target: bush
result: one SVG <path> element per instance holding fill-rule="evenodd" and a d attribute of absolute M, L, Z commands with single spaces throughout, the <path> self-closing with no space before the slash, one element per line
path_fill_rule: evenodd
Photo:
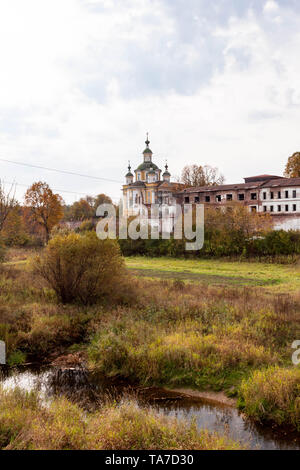
<path fill-rule="evenodd" d="M 242 382 L 240 392 L 240 407 L 244 409 L 247 414 L 260 421 L 273 421 L 278 424 L 290 424 L 300 430 L 300 369 L 287 369 L 276 367 L 271 367 L 262 371 L 255 371 L 249 379 Z"/>
<path fill-rule="evenodd" d="M 26 354 L 21 351 L 17 350 L 15 351 L 13 351 L 9 356 L 7 362 L 9 366 L 16 366 L 24 364 L 26 360 Z"/>
<path fill-rule="evenodd" d="M 95 229 L 95 225 L 92 220 L 86 220 L 82 222 L 78 230 L 78 232 L 94 231 Z"/>
<path fill-rule="evenodd" d="M 123 260 L 120 254 L 119 248 L 116 242 L 112 240 L 99 240 L 94 232 L 90 232 L 82 235 L 72 233 L 68 235 L 64 236 L 59 235 L 50 240 L 42 255 L 35 258 L 33 262 L 33 272 L 46 280 L 56 293 L 59 300 L 63 303 L 79 302 L 85 304 L 90 304 L 95 303 L 116 290 L 124 277 L 125 270 Z"/>

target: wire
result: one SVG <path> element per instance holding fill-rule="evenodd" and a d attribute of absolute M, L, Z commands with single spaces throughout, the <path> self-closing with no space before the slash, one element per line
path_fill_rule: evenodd
<path fill-rule="evenodd" d="M 32 164 L 13 161 L 1 158 L 0 157 L 0 161 L 1 161 L 14 164 L 33 168 L 42 169 L 49 171 L 52 171 L 60 173 L 83 177 L 92 179 L 99 180 L 116 183 L 123 184 L 121 181 L 114 180 L 100 177 L 83 174 L 69 171 L 65 170 L 61 170 Z"/>
<path fill-rule="evenodd" d="M 53 190 L 54 191 L 68 193 L 72 194 L 79 195 L 87 196 L 89 194 L 75 191 L 65 190 L 54 188 L 52 188 Z M 16 182 L 17 181 L 12 182 L 3 180 L 4 185 L 5 184 L 9 184 L 18 186 L 27 187 L 27 188 L 31 185 L 28 185 Z M 111 199 L 119 200 L 120 198 L 115 197 L 111 197 Z"/>

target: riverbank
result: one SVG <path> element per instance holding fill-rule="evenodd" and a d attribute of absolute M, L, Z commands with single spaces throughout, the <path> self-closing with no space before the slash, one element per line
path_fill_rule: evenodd
<path fill-rule="evenodd" d="M 203 431 L 199 433 L 194 426 L 175 419 L 167 418 L 154 411 L 140 409 L 133 401 L 124 402 L 118 406 L 112 405 L 105 405 L 97 412 L 87 414 L 77 405 L 64 398 L 55 398 L 47 409 L 42 405 L 38 395 L 34 393 L 28 395 L 20 390 L 6 392 L 0 390 L 0 449 L 13 450 L 105 450 L 156 450 L 190 449 L 201 450 L 234 450 L 243 448 L 238 444 L 225 436 Z"/>
<path fill-rule="evenodd" d="M 6 368 L 0 376 L 0 383 L 5 393 L 12 393 L 16 388 L 21 389 L 29 395 L 38 396 L 40 405 L 49 408 L 50 403 L 63 399 L 77 407 L 90 417 L 109 408 L 118 409 L 124 411 L 124 404 L 130 404 L 135 409 L 155 418 L 158 414 L 168 423 L 175 421 L 194 428 L 199 435 L 218 436 L 227 443 L 233 442 L 242 448 L 253 449 L 284 450 L 300 450 L 300 435 L 285 427 L 281 428 L 261 425 L 248 419 L 243 413 L 239 413 L 235 407 L 207 398 L 202 398 L 175 391 L 171 391 L 157 387 L 129 386 L 127 381 L 119 378 L 107 379 L 97 372 L 75 367 L 70 368 L 53 366 L 33 367 L 23 366 L 16 368 Z M 68 426 L 62 419 L 59 426 Z M 40 419 L 37 412 L 34 419 Z M 207 441 L 207 445 L 211 445 L 212 441 Z M 33 446 L 38 444 L 33 442 Z"/>
<path fill-rule="evenodd" d="M 300 298 L 297 292 L 289 294 L 273 294 L 263 287 L 247 287 L 211 285 L 206 283 L 185 283 L 179 280 L 153 280 L 130 278 L 130 288 L 120 302 L 115 300 L 93 306 L 63 305 L 58 303 L 53 291 L 33 278 L 25 259 L 21 264 L 5 266 L 0 274 L 0 335 L 6 342 L 8 349 L 8 363 L 15 364 L 33 361 L 40 362 L 59 361 L 59 356 L 69 357 L 67 367 L 83 363 L 109 377 L 123 377 L 126 381 L 144 386 L 161 386 L 176 389 L 187 388 L 206 393 L 223 392 L 227 397 L 237 399 L 240 407 L 249 415 L 263 422 L 272 420 L 279 424 L 292 424 L 297 428 L 299 424 L 297 401 L 297 388 L 300 382 L 297 372 L 291 361 L 292 343 L 300 337 Z M 277 383 L 277 375 L 267 372 L 278 369 L 284 380 L 293 369 L 295 378 L 291 389 L 278 388 L 277 399 L 273 399 L 263 381 L 255 373 L 259 370 L 268 377 L 268 384 Z M 259 391 L 254 394 L 249 392 L 250 386 Z M 283 407 L 293 413 L 283 413 Z M 253 404 L 253 396 L 260 398 Z M 269 406 L 265 406 L 266 399 L 270 401 Z M 267 411 L 258 414 L 258 409 Z"/>

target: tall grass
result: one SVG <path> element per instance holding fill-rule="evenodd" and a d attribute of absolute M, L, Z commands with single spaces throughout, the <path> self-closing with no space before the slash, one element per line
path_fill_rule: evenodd
<path fill-rule="evenodd" d="M 162 281 L 139 280 L 132 278 L 125 291 L 113 292 L 109 297 L 94 305 L 63 305 L 58 303 L 54 292 L 42 282 L 36 280 L 24 264 L 4 269 L 0 276 L 0 338 L 6 341 L 12 361 L 18 359 L 21 353 L 41 361 L 66 352 L 70 346 L 80 344 L 91 366 L 99 369 L 107 376 L 120 375 L 138 383 L 191 386 L 201 389 L 224 390 L 231 394 L 238 394 L 242 380 L 249 380 L 248 385 L 252 391 L 257 379 L 252 383 L 250 378 L 253 371 L 273 370 L 274 365 L 285 371 L 291 364 L 291 343 L 300 337 L 300 294 L 286 295 L 275 295 L 257 287 L 236 288 Z M 265 381 L 259 379 L 258 388 L 265 390 L 262 384 L 277 381 L 277 374 L 270 374 Z M 256 414 L 250 410 L 250 398 L 245 401 L 245 412 Z M 283 421 L 290 420 L 288 413 L 284 413 Z M 243 384 L 243 393 L 246 398 L 247 387 Z M 253 396 L 260 396 L 258 392 L 253 392 Z M 273 405 L 280 409 L 281 403 Z"/>
<path fill-rule="evenodd" d="M 218 450 L 241 449 L 240 444 L 224 436 L 204 431 L 197 431 L 196 426 L 174 419 L 165 417 L 154 411 L 139 408 L 135 402 L 125 401 L 119 405 L 108 404 L 95 413 L 86 414 L 81 408 L 64 398 L 54 400 L 49 407 L 44 407 L 36 393 L 28 393 L 16 389 L 10 392 L 0 391 L 0 449 L 15 450 L 88 450 L 150 450 L 179 449 Z"/>
<path fill-rule="evenodd" d="M 291 369 L 273 367 L 260 371 L 254 371 L 250 378 L 242 382 L 240 389 L 240 405 L 247 414 L 260 421 L 273 421 L 279 424 L 291 424 L 300 431 L 300 368 L 295 368 Z"/>

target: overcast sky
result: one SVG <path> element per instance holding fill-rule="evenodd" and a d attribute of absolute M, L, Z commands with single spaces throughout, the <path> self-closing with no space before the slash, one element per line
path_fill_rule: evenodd
<path fill-rule="evenodd" d="M 179 175 L 184 164 L 208 164 L 219 167 L 227 182 L 242 182 L 242 177 L 263 173 L 282 174 L 288 156 L 300 148 L 300 4 L 299 0 L 129 0 L 8 0 L 0 2 L 0 158 L 83 173 L 120 181 L 115 183 L 97 181 L 18 166 L 0 161 L 0 179 L 29 186 L 35 180 L 47 181 L 53 188 L 92 194 L 105 192 L 118 199 L 129 158 L 134 168 L 141 162 L 146 131 L 149 131 L 155 163 L 162 167 L 166 158 L 172 175 Z M 68 203 L 81 196 L 61 193 Z M 20 185 L 17 193 L 20 198 L 26 188 Z"/>

